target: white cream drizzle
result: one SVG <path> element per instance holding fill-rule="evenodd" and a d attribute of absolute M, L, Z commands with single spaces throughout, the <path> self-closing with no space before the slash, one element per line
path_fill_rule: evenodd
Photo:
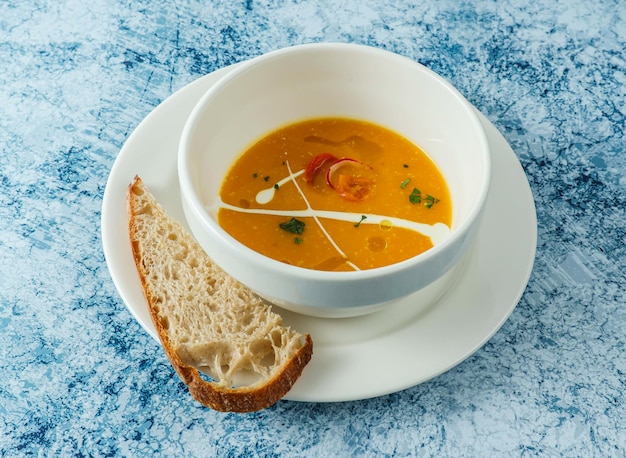
<path fill-rule="evenodd" d="M 355 224 L 381 224 L 386 225 L 391 224 L 392 227 L 399 227 L 412 230 L 430 238 L 432 245 L 436 246 L 445 240 L 450 235 L 450 229 L 445 223 L 426 224 L 400 218 L 374 214 L 355 213 L 313 209 L 297 182 L 296 178 L 304 173 L 304 169 L 294 173 L 291 169 L 288 161 L 285 161 L 290 174 L 278 182 L 270 188 L 260 191 L 256 196 L 256 202 L 263 205 L 269 203 L 274 197 L 277 184 L 279 188 L 290 181 L 294 183 L 295 187 L 306 203 L 307 208 L 303 210 L 288 210 L 256 209 L 244 208 L 228 204 L 219 199 L 216 207 L 243 213 L 292 217 L 309 217 L 313 218 L 331 244 L 343 259 L 355 270 L 362 270 L 352 263 L 326 230 L 319 218 L 351 222 Z"/>
<path fill-rule="evenodd" d="M 304 173 L 304 169 L 303 169 L 293 174 L 290 170 L 290 175 L 281 180 L 271 187 L 260 191 L 256 195 L 255 199 L 257 203 L 263 205 L 269 203 L 275 197 L 276 186 L 280 187 L 288 182 L 293 180 L 296 185 L 295 179 L 299 176 Z"/>
<path fill-rule="evenodd" d="M 353 263 L 335 242 L 322 224 L 317 215 L 315 210 L 311 206 L 308 200 L 295 179 L 296 175 L 292 171 L 290 165 L 287 160 L 286 163 L 289 173 L 289 177 L 293 182 L 296 188 L 301 196 L 304 200 L 307 206 L 307 210 L 311 212 L 314 219 L 318 226 L 335 249 L 348 265 L 357 271 L 361 269 Z"/>
<path fill-rule="evenodd" d="M 363 215 L 367 218 L 360 222 L 361 225 L 370 224 L 379 224 L 388 221 L 394 226 L 413 230 L 421 234 L 430 238 L 432 243 L 436 246 L 442 242 L 449 236 L 450 230 L 446 224 L 442 223 L 437 223 L 431 225 L 398 218 L 374 214 L 343 212 L 323 210 L 317 210 L 310 208 L 303 210 L 283 210 L 261 209 L 247 209 L 224 203 L 220 201 L 217 206 L 227 209 L 244 213 L 273 215 L 278 216 L 301 217 L 313 217 L 329 219 L 358 223 Z"/>

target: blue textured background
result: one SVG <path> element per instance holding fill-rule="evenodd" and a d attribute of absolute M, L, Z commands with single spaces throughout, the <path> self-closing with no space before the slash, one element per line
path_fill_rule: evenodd
<path fill-rule="evenodd" d="M 221 1 L 3 0 L 0 9 L 0 456 L 38 455 L 145 456 L 155 453 L 170 456 L 308 455 L 375 456 L 626 456 L 626 139 L 626 2 L 612 1 L 374 1 Z M 538 254 L 530 283 L 516 311 L 489 343 L 464 363 L 431 381 L 399 393 L 365 401 L 333 404 L 308 404 L 283 401 L 268 410 L 245 416 L 212 412 L 196 404 L 173 373 L 160 348 L 130 316 L 111 281 L 102 252 L 99 229 L 102 196 L 109 171 L 123 143 L 140 121 L 169 94 L 210 71 L 283 46 L 314 41 L 348 41 L 378 46 L 418 60 L 449 79 L 508 139 L 526 171 L 536 200 L 539 225 Z"/>

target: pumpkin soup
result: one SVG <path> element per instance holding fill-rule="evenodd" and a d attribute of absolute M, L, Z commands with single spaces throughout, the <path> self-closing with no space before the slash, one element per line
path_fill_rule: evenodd
<path fill-rule="evenodd" d="M 219 224 L 237 240 L 254 250 L 279 261 L 306 268 L 336 271 L 364 270 L 390 265 L 418 255 L 446 238 L 451 225 L 452 205 L 444 178 L 430 158 L 416 145 L 393 131 L 365 121 L 339 118 L 321 118 L 295 123 L 274 131 L 251 146 L 234 164 L 225 178 L 220 193 Z"/>

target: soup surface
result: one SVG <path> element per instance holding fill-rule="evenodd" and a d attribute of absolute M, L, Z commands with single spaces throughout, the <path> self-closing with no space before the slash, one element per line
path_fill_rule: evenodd
<path fill-rule="evenodd" d="M 420 148 L 395 132 L 369 122 L 339 118 L 321 118 L 291 124 L 267 135 L 245 151 L 228 172 L 222 185 L 218 222 L 233 237 L 254 250 L 274 259 L 297 266 L 319 270 L 342 271 L 371 269 L 396 263 L 420 254 L 446 238 L 451 224 L 452 206 L 447 185 L 435 164 Z"/>

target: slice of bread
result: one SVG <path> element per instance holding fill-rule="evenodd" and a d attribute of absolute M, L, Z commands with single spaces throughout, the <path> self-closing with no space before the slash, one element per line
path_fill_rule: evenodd
<path fill-rule="evenodd" d="M 221 270 L 208 256 L 194 239 L 179 223 L 168 216 L 137 176 L 129 187 L 127 197 L 130 237 L 134 259 L 153 321 L 168 359 L 195 399 L 204 405 L 219 411 L 238 412 L 258 411 L 274 404 L 286 394 L 299 377 L 312 356 L 312 340 L 310 335 L 303 335 L 283 325 L 281 317 L 251 291 Z M 207 381 L 198 370 L 209 375 L 213 381 Z"/>

